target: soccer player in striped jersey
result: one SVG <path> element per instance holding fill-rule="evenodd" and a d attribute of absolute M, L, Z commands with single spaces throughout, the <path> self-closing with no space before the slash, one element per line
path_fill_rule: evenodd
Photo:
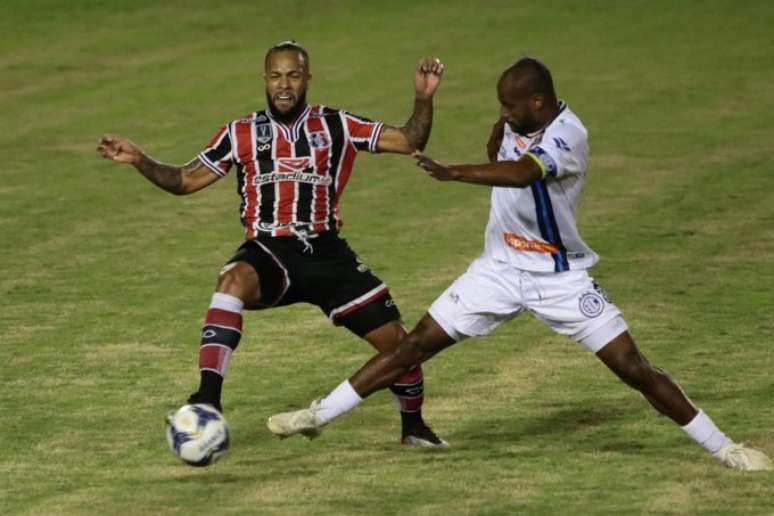
<path fill-rule="evenodd" d="M 353 169 L 355 157 L 359 151 L 407 154 L 424 149 L 431 131 L 434 94 L 441 81 L 443 66 L 439 59 L 421 59 L 414 76 L 415 100 L 413 113 L 402 127 L 393 127 L 337 109 L 307 103 L 306 96 L 311 77 L 308 51 L 292 40 L 271 47 L 266 54 L 264 64 L 267 109 L 261 109 L 222 126 L 201 153 L 185 166 L 164 165 L 147 156 L 130 140 L 109 134 L 102 137 L 97 149 L 105 158 L 132 165 L 155 185 L 178 196 L 194 193 L 224 177 L 235 167 L 240 200 L 240 219 L 245 228 L 246 241 L 222 269 L 205 319 L 199 351 L 200 387 L 188 400 L 192 403 L 208 403 L 221 410 L 221 390 L 231 355 L 241 339 L 242 313 L 244 309 L 266 309 L 304 301 L 318 306 L 334 324 L 343 326 L 383 352 L 391 351 L 406 334 L 399 313 L 386 285 L 367 268 L 339 235 L 342 224 L 339 201 Z M 402 424 L 402 443 L 428 447 L 448 446 L 424 423 L 421 412 L 424 396 L 423 372 L 415 367 L 389 386 L 398 398 Z"/>
<path fill-rule="evenodd" d="M 492 186 L 492 204 L 483 253 L 433 304 L 425 316 L 396 349 L 380 353 L 326 397 L 306 409 L 271 416 L 267 425 L 272 432 L 286 436 L 319 431 L 324 425 L 359 404 L 363 398 L 388 385 L 440 351 L 470 336 L 486 336 L 500 325 L 528 311 L 559 334 L 567 336 L 594 354 L 626 384 L 639 391 L 656 410 L 676 422 L 687 434 L 727 467 L 748 471 L 772 469 L 772 463 L 763 452 L 732 442 L 701 409 L 697 409 L 667 373 L 651 365 L 636 347 L 620 311 L 586 272 L 599 258 L 580 238 L 574 219 L 574 211 L 586 177 L 588 153 L 587 129 L 565 103 L 557 100 L 549 70 L 537 60 L 525 57 L 503 72 L 497 87 L 502 116 L 494 128 L 487 147 L 490 164 L 445 166 L 417 153 L 417 163 L 435 179 Z"/>

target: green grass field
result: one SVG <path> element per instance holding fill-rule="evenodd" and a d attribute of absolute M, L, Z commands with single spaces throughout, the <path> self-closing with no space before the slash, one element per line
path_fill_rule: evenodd
<path fill-rule="evenodd" d="M 774 314 L 774 158 L 774 71 L 771 41 L 774 3 L 717 1 L 371 2 L 200 2 L 7 0 L 0 15 L 0 268 L 0 514 L 774 514 L 774 474 L 741 474 L 723 468 L 588 354 L 527 317 L 505 326 L 488 339 L 466 342 L 426 364 L 426 417 L 454 447 L 447 453 L 427 453 L 398 446 L 398 417 L 390 393 L 379 393 L 315 441 L 273 439 L 263 424 L 271 413 L 304 405 L 336 385 L 372 354 L 365 343 L 328 323 L 315 307 L 297 306 L 245 316 L 245 336 L 229 370 L 223 399 L 234 439 L 228 457 L 209 469 L 186 468 L 167 451 L 162 418 L 196 387 L 199 328 L 220 267 L 241 241 L 233 176 L 192 197 L 176 198 L 153 187 L 130 168 L 106 162 L 93 150 L 102 132 L 129 136 L 157 159 L 185 163 L 200 150 L 220 124 L 263 106 L 262 57 L 268 45 L 293 36 L 310 48 L 313 78 L 309 99 L 400 126 L 413 103 L 411 75 L 419 57 L 440 55 L 447 66 L 427 154 L 445 161 L 482 161 L 488 132 L 499 111 L 493 86 L 501 70 L 522 55 L 535 55 L 550 65 L 559 92 L 591 130 L 591 171 L 578 219 L 587 242 L 603 256 L 593 273 L 624 311 L 636 341 L 652 362 L 668 370 L 729 435 L 774 454 Z M 432 182 L 405 157 L 361 155 L 343 203 L 346 239 L 390 286 L 409 326 L 481 250 L 489 202 L 488 188 Z"/>

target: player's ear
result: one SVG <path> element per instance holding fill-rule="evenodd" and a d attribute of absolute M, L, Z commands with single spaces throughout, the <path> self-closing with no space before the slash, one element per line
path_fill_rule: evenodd
<path fill-rule="evenodd" d="M 537 111 L 541 110 L 543 108 L 544 102 L 543 95 L 537 94 L 536 94 L 531 97 L 531 103 L 534 110 Z"/>

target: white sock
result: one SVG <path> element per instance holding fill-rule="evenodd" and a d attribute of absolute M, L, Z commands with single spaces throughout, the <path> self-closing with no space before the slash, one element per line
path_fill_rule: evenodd
<path fill-rule="evenodd" d="M 732 442 L 712 421 L 701 409 L 693 420 L 686 425 L 681 427 L 690 437 L 712 454 L 715 455 L 725 446 L 732 444 Z"/>
<path fill-rule="evenodd" d="M 217 292 L 214 293 L 211 301 L 210 308 L 214 308 L 237 313 L 241 313 L 244 304 L 242 300 L 232 295 Z"/>
<path fill-rule="evenodd" d="M 352 387 L 348 380 L 343 382 L 326 397 L 320 401 L 319 410 L 316 414 L 322 424 L 326 424 L 334 419 L 355 408 L 363 400 Z"/>

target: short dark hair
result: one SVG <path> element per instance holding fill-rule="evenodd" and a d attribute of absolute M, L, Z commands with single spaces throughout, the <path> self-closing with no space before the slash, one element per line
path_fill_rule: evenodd
<path fill-rule="evenodd" d="M 295 51 L 299 53 L 303 56 L 304 64 L 308 73 L 310 64 L 309 55 L 306 49 L 300 44 L 293 39 L 284 41 L 278 43 L 269 48 L 265 56 L 264 65 L 265 67 L 271 54 L 282 51 Z"/>
<path fill-rule="evenodd" d="M 512 81 L 515 87 L 523 90 L 527 95 L 540 94 L 544 94 L 554 99 L 556 98 L 553 81 L 550 71 L 543 63 L 536 59 L 529 57 L 524 57 L 516 62 L 504 71 L 501 77 L 501 81 L 505 79 Z"/>

